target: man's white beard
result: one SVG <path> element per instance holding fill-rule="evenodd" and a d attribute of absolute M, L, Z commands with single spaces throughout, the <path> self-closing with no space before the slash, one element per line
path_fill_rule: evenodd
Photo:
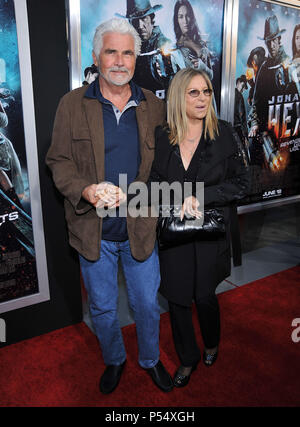
<path fill-rule="evenodd" d="M 129 70 L 125 67 L 112 67 L 107 70 L 106 75 L 104 75 L 99 66 L 99 72 L 102 77 L 108 82 L 117 86 L 121 86 L 125 85 L 130 81 L 132 77 L 129 72 Z M 114 75 L 111 73 L 114 71 L 122 71 L 127 73 L 123 75 L 118 77 L 113 78 L 110 76 Z"/>

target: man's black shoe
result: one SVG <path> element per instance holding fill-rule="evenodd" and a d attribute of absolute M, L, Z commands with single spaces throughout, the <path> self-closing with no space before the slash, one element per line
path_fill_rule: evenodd
<path fill-rule="evenodd" d="M 164 367 L 161 361 L 159 360 L 157 364 L 154 367 L 146 369 L 153 381 L 159 388 L 165 392 L 168 392 L 172 390 L 173 386 L 173 382 L 171 377 Z"/>
<path fill-rule="evenodd" d="M 119 365 L 108 365 L 105 370 L 100 380 L 100 384 L 99 385 L 100 391 L 104 394 L 108 394 L 112 392 L 117 386 L 120 380 L 126 361 L 123 364 Z"/>

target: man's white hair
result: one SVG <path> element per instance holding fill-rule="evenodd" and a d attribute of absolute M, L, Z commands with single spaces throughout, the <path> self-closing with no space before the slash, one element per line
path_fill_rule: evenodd
<path fill-rule="evenodd" d="M 118 18 L 114 18 L 102 23 L 96 28 L 95 33 L 93 40 L 93 51 L 98 59 L 103 43 L 103 35 L 108 32 L 113 32 L 121 34 L 129 34 L 133 37 L 134 41 L 135 51 L 135 56 L 138 56 L 140 54 L 141 46 L 141 40 L 137 32 L 133 26 L 125 19 Z"/>

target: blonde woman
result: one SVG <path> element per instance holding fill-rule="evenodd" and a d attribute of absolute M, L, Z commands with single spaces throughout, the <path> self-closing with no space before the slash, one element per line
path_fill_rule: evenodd
<path fill-rule="evenodd" d="M 168 94 L 168 103 L 167 128 L 160 127 L 156 128 L 156 141 L 155 156 L 152 166 L 149 182 L 166 182 L 170 184 L 176 182 L 204 182 L 204 207 L 218 207 L 223 210 L 227 226 L 233 218 L 229 212 L 236 212 L 231 206 L 246 195 L 249 185 L 248 171 L 229 124 L 217 118 L 212 102 L 213 90 L 208 76 L 203 71 L 187 68 L 179 71 L 172 80 Z M 160 292 L 169 301 L 169 310 L 175 347 L 181 364 L 174 377 L 174 385 L 178 387 L 186 386 L 201 357 L 199 348 L 195 338 L 191 307 L 194 299 L 204 344 L 203 362 L 210 367 L 217 359 L 220 337 L 220 315 L 218 302 L 215 292 L 217 285 L 230 274 L 231 263 L 229 226 L 225 237 L 217 240 L 191 242 L 166 249 L 160 250 L 161 287 Z M 200 215 L 200 203 L 193 193 L 182 202 L 181 217 L 185 213 L 196 217 Z"/>

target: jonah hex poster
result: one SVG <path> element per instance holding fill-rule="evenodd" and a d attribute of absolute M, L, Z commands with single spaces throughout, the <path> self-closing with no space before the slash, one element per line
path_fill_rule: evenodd
<path fill-rule="evenodd" d="M 23 115 L 17 33 L 14 4 L 13 0 L 0 0 L 0 304 L 39 292 L 36 265 L 31 214 L 31 204 L 28 180 L 27 162 L 23 120 Z"/>
<path fill-rule="evenodd" d="M 299 9 L 256 0 L 239 2 L 238 36 L 237 51 L 234 125 L 247 151 L 251 168 L 252 178 L 251 202 L 261 201 L 272 198 L 289 196 L 299 194 L 300 186 L 300 13 Z"/>

